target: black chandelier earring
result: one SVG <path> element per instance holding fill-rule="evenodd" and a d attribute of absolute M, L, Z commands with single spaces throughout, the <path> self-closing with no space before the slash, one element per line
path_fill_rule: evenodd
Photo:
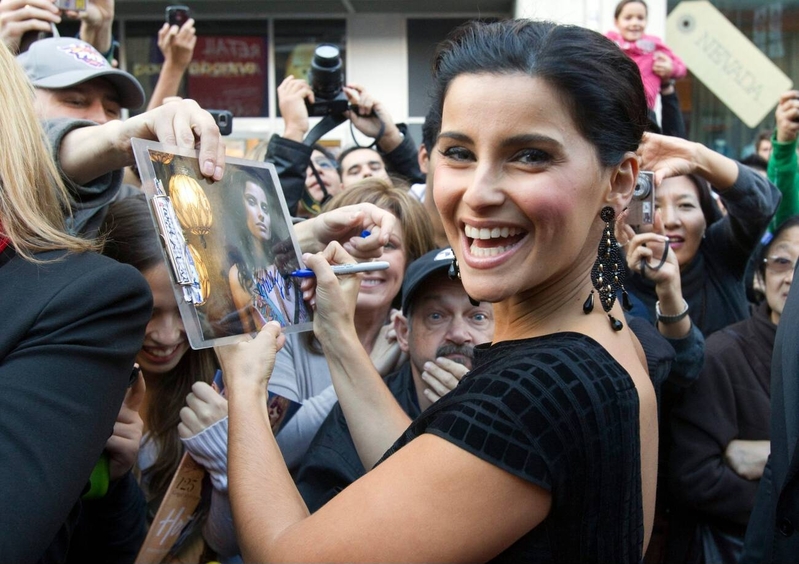
<path fill-rule="evenodd" d="M 453 258 L 448 271 L 448 277 L 452 280 L 461 280 L 461 275 L 457 259 L 453 257 Z M 467 296 L 472 306 L 477 307 L 480 302 L 474 299 L 467 294 Z"/>
<path fill-rule="evenodd" d="M 461 276 L 459 267 L 457 259 L 453 257 L 448 271 L 448 277 L 452 280 L 461 280 Z"/>
<path fill-rule="evenodd" d="M 603 235 L 600 241 L 596 260 L 591 271 L 591 281 L 598 294 L 602 308 L 607 314 L 613 329 L 620 332 L 624 324 L 609 313 L 615 303 L 618 291 L 622 290 L 622 304 L 625 310 L 630 310 L 632 306 L 629 296 L 623 285 L 625 273 L 620 254 L 620 249 L 614 233 L 615 225 L 615 213 L 612 207 L 606 206 L 601 211 L 600 216 L 605 223 Z M 594 289 L 584 303 L 583 310 L 585 314 L 592 313 L 594 305 Z"/>

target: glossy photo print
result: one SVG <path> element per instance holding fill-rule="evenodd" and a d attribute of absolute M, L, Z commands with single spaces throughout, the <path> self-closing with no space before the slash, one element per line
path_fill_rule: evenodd
<path fill-rule="evenodd" d="M 192 347 L 196 349 L 235 342 L 257 331 L 268 321 L 277 320 L 286 332 L 312 330 L 312 312 L 303 300 L 299 287 L 300 279 L 289 275 L 303 266 L 291 221 L 274 168 L 271 164 L 228 157 L 224 178 L 218 182 L 207 180 L 199 172 L 197 152 L 134 138 L 133 144 L 143 188 L 151 205 L 154 225 L 164 242 L 164 256 L 171 274 L 184 325 Z"/>

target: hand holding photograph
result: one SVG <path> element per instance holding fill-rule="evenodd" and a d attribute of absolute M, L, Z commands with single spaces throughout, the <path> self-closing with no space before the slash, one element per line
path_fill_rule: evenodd
<path fill-rule="evenodd" d="M 133 147 L 142 180 L 142 188 L 151 204 L 154 224 L 162 238 L 165 256 L 174 284 L 176 298 L 191 346 L 197 349 L 237 342 L 257 331 L 268 321 L 277 320 L 286 332 L 312 330 L 312 311 L 303 301 L 298 279 L 290 274 L 303 267 L 300 251 L 275 170 L 272 164 L 228 157 L 224 178 L 218 182 L 209 181 L 200 174 L 197 151 L 134 138 Z"/>

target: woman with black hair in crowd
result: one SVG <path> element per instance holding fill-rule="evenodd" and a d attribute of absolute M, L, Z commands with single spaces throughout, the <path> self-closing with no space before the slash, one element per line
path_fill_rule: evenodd
<path fill-rule="evenodd" d="M 706 336 L 724 327 L 750 317 L 744 284 L 747 263 L 776 210 L 780 198 L 776 187 L 753 170 L 717 153 L 713 153 L 714 160 L 723 160 L 725 168 L 738 170 L 734 184 L 724 188 L 714 182 L 713 172 L 695 165 L 693 174 L 681 174 L 686 168 L 667 163 L 673 178 L 656 178 L 655 201 L 657 231 L 635 235 L 627 241 L 621 240 L 626 249 L 631 291 L 645 303 L 652 319 L 660 326 L 672 325 L 687 317 Z M 668 288 L 659 283 L 663 277 L 657 271 L 667 253 L 675 256 L 678 269 Z M 699 144 L 685 142 L 684 154 L 686 159 L 694 159 L 694 155 L 711 151 Z M 711 189 L 718 194 L 728 213 L 723 215 L 713 199 Z M 668 249 L 664 247 L 663 237 L 668 237 Z"/>
<path fill-rule="evenodd" d="M 640 345 L 623 321 L 622 305 L 613 299 L 622 276 L 612 224 L 630 200 L 639 168 L 636 153 L 648 122 L 646 100 L 637 67 L 609 40 L 585 28 L 519 20 L 472 24 L 453 33 L 436 56 L 436 105 L 441 108 L 441 130 L 436 143 L 435 200 L 456 259 L 451 267 L 472 299 L 495 302 L 495 342 L 479 351 L 473 369 L 453 390 L 411 424 L 378 377 L 350 384 L 362 400 L 364 420 L 351 424 L 392 448 L 374 468 L 310 517 L 286 469 L 266 420 L 264 397 L 275 355 L 283 341 L 276 324 L 267 324 L 255 340 L 219 349 L 227 383 L 230 417 L 230 492 L 237 533 L 246 561 L 463 561 L 640 562 L 651 531 L 657 460 L 657 406 Z M 360 284 L 358 277 L 334 277 L 328 263 L 348 263 L 353 260 L 335 243 L 321 254 L 303 257 L 316 274 L 316 287 L 304 288 L 316 310 L 313 326 L 337 381 L 347 382 L 347 366 L 370 362 L 354 331 L 353 302 Z M 651 135 L 644 143 L 683 162 L 668 140 Z M 661 171 L 662 160 L 643 163 Z"/>

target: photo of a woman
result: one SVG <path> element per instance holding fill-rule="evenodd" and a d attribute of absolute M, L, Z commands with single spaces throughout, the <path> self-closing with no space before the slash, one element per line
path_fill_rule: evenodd
<path fill-rule="evenodd" d="M 267 192 L 267 183 L 251 174 L 242 171 L 233 177 L 229 185 L 231 196 L 228 201 L 237 241 L 229 246 L 229 257 L 232 264 L 228 273 L 228 279 L 233 300 L 245 332 L 257 331 L 268 321 L 275 320 L 284 326 L 310 321 L 309 311 L 300 296 L 298 283 L 286 275 L 293 269 L 280 263 L 273 248 L 284 238 L 275 233 L 271 209 L 273 205 Z"/>

